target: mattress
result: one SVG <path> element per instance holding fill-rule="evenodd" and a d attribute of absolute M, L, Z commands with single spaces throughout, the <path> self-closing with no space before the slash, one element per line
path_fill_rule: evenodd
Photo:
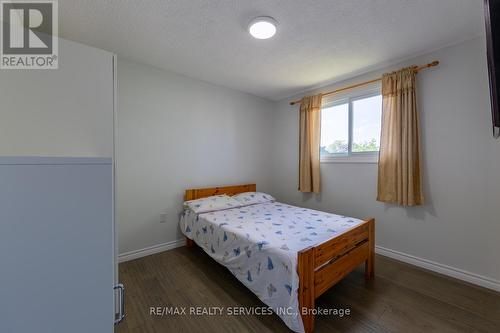
<path fill-rule="evenodd" d="M 207 254 L 230 270 L 232 274 L 278 315 L 290 329 L 296 332 L 303 332 L 304 330 L 299 310 L 298 297 L 299 280 L 297 272 L 297 255 L 299 251 L 325 242 L 362 223 L 362 220 L 289 205 L 277 202 L 269 202 L 199 214 L 186 210 L 181 214 L 180 227 L 185 236 L 195 241 Z"/>

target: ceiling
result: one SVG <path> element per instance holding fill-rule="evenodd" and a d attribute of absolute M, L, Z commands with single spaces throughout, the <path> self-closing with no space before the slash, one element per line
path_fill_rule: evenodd
<path fill-rule="evenodd" d="M 273 100 L 278 100 L 320 84 L 330 82 L 374 68 L 483 34 L 483 0 L 247 0 L 59 0 L 59 30 L 62 37 L 114 52 L 120 56 Z M 277 35 L 269 40 L 255 40 L 247 33 L 246 26 L 251 19 L 263 15 L 273 16 L 279 23 Z"/>

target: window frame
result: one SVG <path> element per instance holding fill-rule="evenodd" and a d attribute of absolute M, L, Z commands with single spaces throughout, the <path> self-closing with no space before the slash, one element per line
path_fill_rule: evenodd
<path fill-rule="evenodd" d="M 353 102 L 363 99 L 381 95 L 381 89 L 380 85 L 371 88 L 359 89 L 337 98 L 333 99 L 322 104 L 321 109 L 323 113 L 323 109 L 344 104 L 348 104 L 348 153 L 333 153 L 326 155 L 320 155 L 320 163 L 378 163 L 379 151 L 367 152 L 352 152 L 353 136 L 353 125 L 354 121 L 353 114 L 354 113 L 353 106 Z"/>

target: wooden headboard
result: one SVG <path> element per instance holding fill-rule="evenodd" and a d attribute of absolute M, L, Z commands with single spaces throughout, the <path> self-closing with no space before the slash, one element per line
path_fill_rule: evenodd
<path fill-rule="evenodd" d="M 256 184 L 244 184 L 242 185 L 238 185 L 219 187 L 206 188 L 188 189 L 186 190 L 184 199 L 187 201 L 211 196 L 216 195 L 226 194 L 232 196 L 240 193 L 249 192 L 256 192 Z"/>

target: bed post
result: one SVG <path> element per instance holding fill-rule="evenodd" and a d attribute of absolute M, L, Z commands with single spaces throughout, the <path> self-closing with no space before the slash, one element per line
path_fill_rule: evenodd
<path fill-rule="evenodd" d="M 185 237 L 186 239 L 186 247 L 189 248 L 195 247 L 194 246 L 195 244 L 193 240 L 192 240 L 187 237 Z"/>
<path fill-rule="evenodd" d="M 310 247 L 298 253 L 298 264 L 299 286 L 298 296 L 299 302 L 299 309 L 304 327 L 305 333 L 312 333 L 314 326 L 314 315 L 312 311 L 315 307 L 314 280 L 314 248 Z"/>
<path fill-rule="evenodd" d="M 368 229 L 369 236 L 368 241 L 369 247 L 369 251 L 368 258 L 365 263 L 365 279 L 368 280 L 374 278 L 374 268 L 375 246 L 375 220 L 371 218 L 368 222 L 369 231 Z"/>

